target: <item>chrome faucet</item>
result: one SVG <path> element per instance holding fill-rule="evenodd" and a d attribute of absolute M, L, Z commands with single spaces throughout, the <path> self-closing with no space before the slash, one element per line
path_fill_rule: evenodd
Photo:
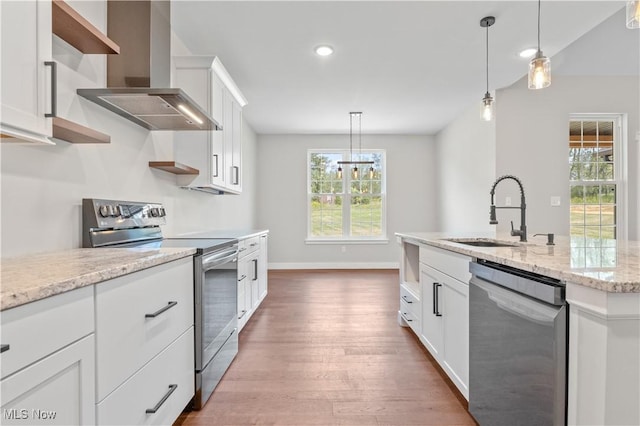
<path fill-rule="evenodd" d="M 527 242 L 526 225 L 526 203 L 524 189 L 522 183 L 516 176 L 510 175 L 505 175 L 498 178 L 493 184 L 490 193 L 491 197 L 490 214 L 490 224 L 498 224 L 496 217 L 496 209 L 521 209 L 521 224 L 519 230 L 514 229 L 513 221 L 511 221 L 511 236 L 519 236 L 521 242 Z M 520 207 L 503 206 L 497 207 L 495 206 L 494 201 L 495 189 L 499 182 L 500 182 L 506 179 L 512 179 L 519 185 L 521 196 L 521 202 Z"/>

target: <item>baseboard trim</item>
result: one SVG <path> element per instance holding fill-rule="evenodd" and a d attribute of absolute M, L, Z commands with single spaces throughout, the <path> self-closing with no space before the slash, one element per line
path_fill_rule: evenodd
<path fill-rule="evenodd" d="M 363 262 L 343 263 L 339 263 L 269 263 L 268 268 L 272 270 L 280 270 L 311 269 L 309 270 L 318 269 L 395 269 L 399 269 L 399 263 L 395 262 L 379 262 L 371 263 Z"/>

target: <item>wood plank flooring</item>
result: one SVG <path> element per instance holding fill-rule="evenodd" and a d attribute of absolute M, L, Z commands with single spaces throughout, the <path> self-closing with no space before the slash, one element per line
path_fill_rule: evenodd
<path fill-rule="evenodd" d="M 399 295 L 397 270 L 320 271 L 269 271 L 269 295 L 240 334 L 240 352 L 202 411 L 184 413 L 175 424 L 184 426 L 211 425 L 475 425 L 474 421 L 449 387 L 412 332 L 398 325 L 397 316 Z"/>

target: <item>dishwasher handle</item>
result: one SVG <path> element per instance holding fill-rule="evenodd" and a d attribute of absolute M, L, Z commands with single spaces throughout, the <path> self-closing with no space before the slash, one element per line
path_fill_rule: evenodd
<path fill-rule="evenodd" d="M 565 294 L 565 286 L 557 280 L 551 278 L 510 267 L 486 262 L 481 263 L 477 262 L 470 262 L 469 269 L 474 278 L 478 278 L 482 280 L 555 306 L 561 306 L 566 303 Z"/>

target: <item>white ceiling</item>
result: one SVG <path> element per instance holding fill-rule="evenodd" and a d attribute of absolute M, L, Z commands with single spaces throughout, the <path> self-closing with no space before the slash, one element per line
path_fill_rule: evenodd
<path fill-rule="evenodd" d="M 193 55 L 218 55 L 250 103 L 244 108 L 244 117 L 258 134 L 299 133 L 348 133 L 349 111 L 362 111 L 362 133 L 413 134 L 435 134 L 460 113 L 475 103 L 479 105 L 485 91 L 485 29 L 479 26 L 480 19 L 489 15 L 496 16 L 496 24 L 489 29 L 490 59 L 490 90 L 511 85 L 526 74 L 528 63 L 516 55 L 521 49 L 536 46 L 537 1 L 173 1 L 172 6 L 172 28 Z M 548 0 L 542 2 L 541 48 L 548 57 L 557 53 L 624 6 L 624 1 L 564 1 Z M 333 46 L 336 52 L 330 57 L 319 57 L 312 51 L 315 46 L 326 43 Z"/>

